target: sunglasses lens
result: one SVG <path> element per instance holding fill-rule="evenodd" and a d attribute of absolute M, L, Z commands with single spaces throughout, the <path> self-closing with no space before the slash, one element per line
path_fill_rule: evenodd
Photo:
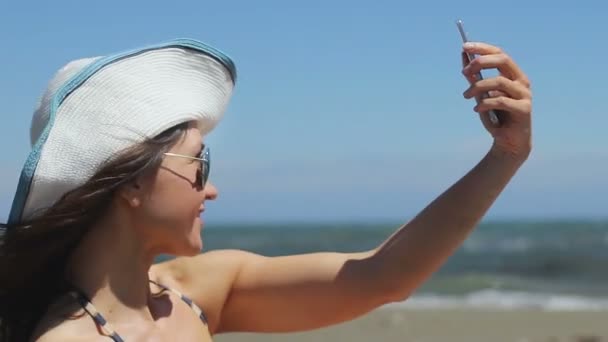
<path fill-rule="evenodd" d="M 199 184 L 203 189 L 207 182 L 209 176 L 210 168 L 210 158 L 209 149 L 207 148 L 202 152 L 201 161 L 201 165 L 200 184 Z"/>

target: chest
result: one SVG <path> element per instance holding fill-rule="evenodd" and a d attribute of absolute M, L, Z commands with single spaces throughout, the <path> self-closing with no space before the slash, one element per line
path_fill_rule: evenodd
<path fill-rule="evenodd" d="M 156 324 L 158 336 L 162 338 L 157 341 L 212 341 L 207 324 L 194 312 L 192 308 L 182 301 L 174 296 L 170 296 L 173 297 L 169 305 L 173 306 L 167 310 L 167 315 L 157 317 Z M 150 341 L 149 338 L 144 341 Z"/>
<path fill-rule="evenodd" d="M 150 308 L 154 317 L 154 321 L 145 323 L 139 322 L 111 322 L 113 330 L 126 342 L 164 342 L 181 341 L 208 342 L 212 340 L 208 327 L 188 304 L 173 295 L 164 295 L 163 298 L 158 299 L 151 303 Z M 110 341 L 106 336 L 104 341 Z"/>

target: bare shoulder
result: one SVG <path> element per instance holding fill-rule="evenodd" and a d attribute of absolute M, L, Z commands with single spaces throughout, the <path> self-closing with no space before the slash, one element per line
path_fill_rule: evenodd
<path fill-rule="evenodd" d="M 64 342 L 88 340 L 89 341 L 106 341 L 107 337 L 100 336 L 94 323 L 88 317 L 84 311 L 75 301 L 70 295 L 64 295 L 53 302 L 38 323 L 31 338 L 31 341 L 39 342 L 43 342 L 66 341 Z"/>
<path fill-rule="evenodd" d="M 242 262 L 247 260 L 265 257 L 247 251 L 232 249 L 226 249 L 222 250 L 216 250 L 202 253 L 192 257 L 180 257 L 156 264 L 152 266 L 154 274 L 158 274 L 171 275 L 178 280 L 184 281 L 190 278 L 195 278 L 201 276 L 201 266 L 206 270 L 214 270 L 219 271 L 221 270 L 230 272 L 232 268 L 238 267 Z"/>
<path fill-rule="evenodd" d="M 194 301 L 205 313 L 208 318 L 210 331 L 214 332 L 218 326 L 222 311 L 241 266 L 245 262 L 266 257 L 240 250 L 214 250 L 216 251 L 205 252 L 193 257 L 180 257 L 153 265 L 150 272 L 154 280 L 166 286 L 176 289 Z"/>

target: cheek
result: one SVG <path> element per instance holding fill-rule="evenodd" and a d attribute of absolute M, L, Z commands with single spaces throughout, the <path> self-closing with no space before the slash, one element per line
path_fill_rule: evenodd
<path fill-rule="evenodd" d="M 168 226 L 174 229 L 178 226 L 185 225 L 191 225 L 193 220 L 198 216 L 198 209 L 200 205 L 196 189 L 193 189 L 191 185 L 185 182 L 179 182 L 184 184 L 175 184 L 177 182 L 170 182 L 174 184 L 159 184 L 151 191 L 142 203 L 141 211 L 146 217 L 146 221 L 155 226 Z"/>

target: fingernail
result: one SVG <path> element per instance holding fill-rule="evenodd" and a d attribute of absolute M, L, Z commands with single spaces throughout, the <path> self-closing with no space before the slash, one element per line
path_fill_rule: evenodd
<path fill-rule="evenodd" d="M 468 48 L 474 48 L 476 45 L 476 43 L 472 42 L 467 42 L 463 44 L 463 46 L 465 49 Z"/>

